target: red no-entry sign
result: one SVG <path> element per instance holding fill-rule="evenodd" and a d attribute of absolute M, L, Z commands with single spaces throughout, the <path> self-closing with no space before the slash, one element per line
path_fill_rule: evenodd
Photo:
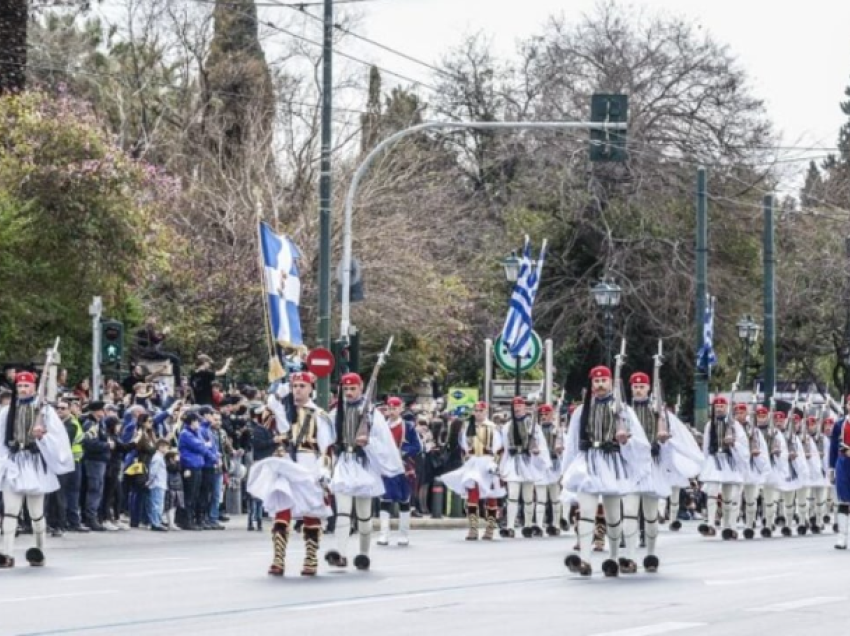
<path fill-rule="evenodd" d="M 335 364 L 334 357 L 331 351 L 324 348 L 316 348 L 308 353 L 306 360 L 307 365 L 310 371 L 316 376 L 320 378 L 328 377 L 333 371 Z"/>

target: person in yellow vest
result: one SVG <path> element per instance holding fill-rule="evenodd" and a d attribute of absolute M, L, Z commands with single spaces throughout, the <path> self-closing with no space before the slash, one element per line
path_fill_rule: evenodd
<path fill-rule="evenodd" d="M 84 433 L 82 425 L 72 409 L 74 399 L 64 398 L 57 403 L 57 413 L 68 435 L 75 467 L 73 472 L 59 476 L 60 488 L 60 494 L 64 496 L 65 522 L 65 531 L 78 532 L 89 532 L 88 528 L 81 524 L 80 505 L 80 493 L 82 482 L 82 462 L 83 451 L 82 442 L 84 438 Z"/>

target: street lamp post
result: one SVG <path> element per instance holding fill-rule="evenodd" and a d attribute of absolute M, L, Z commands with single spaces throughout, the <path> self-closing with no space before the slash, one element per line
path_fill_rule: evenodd
<path fill-rule="evenodd" d="M 520 259 L 516 256 L 516 251 L 512 251 L 512 253 L 502 261 L 506 279 L 508 283 L 514 283 L 519 279 Z"/>
<path fill-rule="evenodd" d="M 611 281 L 601 281 L 591 288 L 591 294 L 598 307 L 604 312 L 605 328 L 604 334 L 605 338 L 606 358 L 606 366 L 611 367 L 612 363 L 613 325 L 613 313 L 615 308 L 619 305 L 622 292 L 621 288 L 615 283 Z"/>
<path fill-rule="evenodd" d="M 747 376 L 749 365 L 750 350 L 757 340 L 759 332 L 759 326 L 750 315 L 746 315 L 736 324 L 738 332 L 738 336 L 742 344 L 744 351 L 741 374 L 742 380 L 741 386 L 747 386 Z"/>

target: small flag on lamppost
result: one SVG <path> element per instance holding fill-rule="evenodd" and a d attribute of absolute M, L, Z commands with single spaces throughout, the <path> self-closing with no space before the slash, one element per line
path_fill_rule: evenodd
<path fill-rule="evenodd" d="M 712 367 L 716 366 L 717 360 L 713 347 L 713 327 L 716 298 L 710 296 L 707 300 L 705 313 L 703 319 L 703 342 L 697 354 L 697 368 L 709 374 Z"/>

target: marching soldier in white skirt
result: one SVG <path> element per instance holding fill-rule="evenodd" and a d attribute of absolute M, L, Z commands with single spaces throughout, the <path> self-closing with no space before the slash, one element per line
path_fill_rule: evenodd
<path fill-rule="evenodd" d="M 829 459 L 831 454 L 832 434 L 836 421 L 832 415 L 828 415 L 824 420 L 822 437 L 824 446 L 824 454 L 823 463 L 827 473 L 827 478 L 828 484 L 827 493 L 826 512 L 824 518 L 824 524 L 832 523 L 834 519 L 836 501 L 837 501 L 835 484 L 830 479 Z M 833 524 L 833 529 L 837 532 L 837 526 Z"/>
<path fill-rule="evenodd" d="M 562 517 L 561 490 L 560 480 L 562 475 L 561 461 L 565 444 L 564 430 L 554 421 L 555 415 L 553 407 L 548 404 L 542 404 L 538 410 L 540 421 L 539 426 L 544 436 L 551 460 L 551 468 L 546 472 L 547 476 L 542 483 L 535 484 L 536 510 L 536 525 L 540 528 L 544 523 L 547 503 L 551 504 L 552 517 L 551 522 L 546 528 L 546 534 L 550 536 L 556 536 L 560 534 Z"/>
<path fill-rule="evenodd" d="M 758 496 L 768 476 L 770 465 L 767 443 L 757 423 L 750 421 L 747 403 L 738 403 L 735 407 L 735 421 L 742 426 L 747 437 L 750 453 L 750 457 L 744 477 L 743 495 L 745 527 L 743 533 L 744 539 L 754 539 L 757 517 Z M 756 419 L 762 417 L 766 420 L 768 412 L 767 408 L 759 405 L 756 409 Z"/>
<path fill-rule="evenodd" d="M 498 524 L 499 499 L 505 496 L 506 492 L 501 483 L 498 472 L 498 458 L 503 448 L 501 428 L 488 419 L 488 405 L 484 402 L 479 402 L 474 405 L 473 417 L 466 429 L 460 431 L 458 441 L 465 457 L 464 466 L 438 477 L 446 487 L 466 500 L 468 527 L 467 541 L 475 541 L 479 539 L 479 504 L 483 503 L 486 517 L 486 528 L 482 540 L 492 540 Z"/>
<path fill-rule="evenodd" d="M 797 525 L 797 533 L 801 536 L 805 535 L 808 529 L 807 516 L 807 508 L 811 492 L 810 483 L 812 478 L 809 465 L 810 454 L 808 448 L 804 417 L 803 413 L 795 410 L 793 414 L 794 446 L 799 462 L 800 483 L 794 495 L 792 511 L 788 512 L 788 504 L 786 500 L 786 513 L 789 519 L 793 519 Z"/>
<path fill-rule="evenodd" d="M 770 536 L 779 527 L 783 536 L 791 536 L 791 530 L 788 524 L 793 516 L 793 508 L 794 496 L 801 483 L 802 460 L 796 452 L 796 443 L 789 445 L 788 441 L 790 436 L 786 414 L 781 411 L 776 411 L 773 416 L 773 432 L 769 436 L 768 443 L 772 464 L 772 468 L 766 480 L 764 490 L 764 502 L 766 525 L 763 536 Z M 773 510 L 775 500 L 775 517 Z"/>
<path fill-rule="evenodd" d="M 362 378 L 356 373 L 345 373 L 340 380 L 343 397 L 331 416 L 335 427 L 335 442 L 333 448 L 333 465 L 330 489 L 336 498 L 337 520 L 334 536 L 336 547 L 325 554 L 325 560 L 333 567 L 345 568 L 348 564 L 347 554 L 352 512 L 356 513 L 359 541 L 359 552 L 353 561 L 357 570 L 369 570 L 371 562 L 369 557 L 372 531 L 372 502 L 374 497 L 380 497 L 385 491 L 382 476 L 392 477 L 405 473 L 402 461 L 385 419 L 364 395 Z"/>
<path fill-rule="evenodd" d="M 684 425 L 674 414 L 667 411 L 661 400 L 650 400 L 650 378 L 646 373 L 638 372 L 631 375 L 632 408 L 651 445 L 651 466 L 647 477 L 639 482 L 640 501 L 643 511 L 647 554 L 643 563 L 647 572 L 656 572 L 660 564 L 656 549 L 659 530 L 659 504 L 671 495 L 673 484 L 688 484 L 689 477 L 699 471 L 702 459 L 702 454 L 693 437 Z"/>
<path fill-rule="evenodd" d="M 807 419 L 808 430 L 805 439 L 807 460 L 809 472 L 809 497 L 807 502 L 806 519 L 813 534 L 821 534 L 828 519 L 826 515 L 827 493 L 831 485 L 827 475 L 828 450 L 827 443 L 821 430 L 821 424 L 818 417 L 810 415 Z"/>
<path fill-rule="evenodd" d="M 601 566 L 606 576 L 617 576 L 620 570 L 619 553 L 623 516 L 621 509 L 623 495 L 635 493 L 637 484 L 650 468 L 650 446 L 633 412 L 625 405 L 617 405 L 612 390 L 612 372 L 607 367 L 599 366 L 590 370 L 591 390 L 586 393 L 584 404 L 576 409 L 570 421 L 564 458 L 563 493 L 576 493 L 579 505 L 578 529 L 580 554 L 571 554 L 564 561 L 571 572 L 587 576 L 592 574 L 591 560 L 592 540 L 598 501 L 601 496 L 605 513 L 609 543 L 609 558 Z M 633 525 L 637 526 L 637 504 L 625 508 L 625 515 L 636 518 Z M 631 501 L 638 502 L 639 498 L 631 497 Z"/>
<path fill-rule="evenodd" d="M 47 562 L 44 553 L 46 526 L 44 518 L 44 496 L 60 489 L 58 476 L 74 471 L 74 461 L 68 434 L 54 409 L 44 401 L 44 394 L 37 395 L 35 374 L 25 371 L 15 374 L 15 387 L 10 404 L 0 409 L 0 488 L 5 506 L 2 521 L 3 540 L 0 549 L 0 569 L 10 569 L 16 565 L 13 553 L 19 514 L 26 501 L 32 522 L 35 546 L 26 551 L 25 558 L 31 567 L 42 567 Z"/>
<path fill-rule="evenodd" d="M 703 452 L 705 458 L 699 478 L 704 485 L 704 490 L 707 496 L 707 521 L 699 526 L 701 536 L 712 537 L 717 534 L 714 525 L 718 504 L 718 496 L 722 497 L 722 539 L 733 540 L 738 536 L 735 527 L 737 523 L 739 503 L 750 456 L 748 437 L 740 424 L 728 416 L 728 400 L 722 396 L 717 396 L 712 402 L 712 417 L 704 429 Z"/>
<path fill-rule="evenodd" d="M 275 394 L 269 397 L 267 408 L 273 413 L 278 431 L 285 439 L 283 448 L 276 456 L 259 461 L 251 466 L 247 488 L 249 494 L 263 502 L 264 509 L 274 516 L 272 531 L 274 554 L 268 573 L 274 576 L 284 576 L 286 555 L 292 520 L 303 520 L 302 530 L 306 551 L 301 576 L 316 576 L 318 568 L 318 554 L 322 523 L 332 512 L 327 502 L 322 484 L 329 476 L 326 453 L 334 440 L 334 429 L 328 414 L 317 406 L 310 398 L 317 378 L 311 372 L 296 372 L 289 375 L 289 393 L 285 393 L 281 402 Z"/>
<path fill-rule="evenodd" d="M 535 485 L 547 478 L 552 464 L 544 434 L 534 417 L 527 412 L 527 404 L 525 398 L 518 396 L 512 400 L 512 419 L 504 425 L 502 433 L 504 448 L 500 466 L 501 479 L 506 482 L 508 494 L 506 524 L 500 533 L 502 537 L 511 538 L 515 536 L 514 527 L 518 513 L 519 497 L 523 496 L 524 516 L 522 533 L 524 537 L 542 536 L 542 529 L 533 523 Z"/>

